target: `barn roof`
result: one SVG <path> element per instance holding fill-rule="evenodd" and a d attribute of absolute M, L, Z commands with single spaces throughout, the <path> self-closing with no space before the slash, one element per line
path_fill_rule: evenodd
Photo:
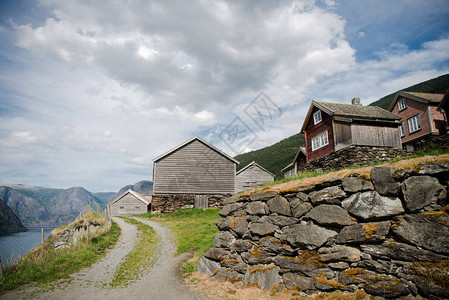
<path fill-rule="evenodd" d="M 151 199 L 147 198 L 147 197 L 140 194 L 130 189 L 127 190 L 120 195 L 113 199 L 109 204 L 110 205 L 111 205 L 115 203 L 125 196 L 130 193 L 131 194 L 141 201 L 146 205 L 148 205 L 151 203 Z"/>
<path fill-rule="evenodd" d="M 443 107 L 444 108 L 445 105 L 449 98 L 449 88 L 448 88 L 445 94 L 444 95 L 444 96 L 439 105 L 438 108 L 440 111 Z"/>
<path fill-rule="evenodd" d="M 195 141 L 198 141 L 205 145 L 219 154 L 225 157 L 230 160 L 236 164 L 239 164 L 240 162 L 236 160 L 232 157 L 220 150 L 203 140 L 197 136 L 196 136 L 183 143 L 163 154 L 153 159 L 154 163 L 180 149 L 189 144 Z"/>
<path fill-rule="evenodd" d="M 349 104 L 345 104 L 324 102 L 312 101 L 302 127 L 301 132 L 304 132 L 307 125 L 312 114 L 313 107 L 316 107 L 328 114 L 332 116 L 336 116 L 361 120 L 367 120 L 376 122 L 389 121 L 395 121 L 401 119 L 398 116 L 386 110 L 376 106 L 364 106 Z"/>
<path fill-rule="evenodd" d="M 245 170 L 252 166 L 256 166 L 266 172 L 273 176 L 275 175 L 273 174 L 269 171 L 258 164 L 254 161 L 253 162 L 249 164 L 237 172 L 236 175 L 240 174 L 241 173 Z"/>
<path fill-rule="evenodd" d="M 302 153 L 305 157 L 306 155 L 306 151 L 305 147 L 300 147 L 297 152 L 294 159 L 291 163 L 281 170 L 281 172 L 284 172 L 291 168 L 297 160 L 299 156 Z"/>
<path fill-rule="evenodd" d="M 394 99 L 390 105 L 389 110 L 390 111 L 393 109 L 396 103 L 399 99 L 401 97 L 403 97 L 427 104 L 431 103 L 435 104 L 439 104 L 442 100 L 444 96 L 444 94 L 424 93 L 402 91 L 401 91 L 396 94 L 396 95 Z"/>

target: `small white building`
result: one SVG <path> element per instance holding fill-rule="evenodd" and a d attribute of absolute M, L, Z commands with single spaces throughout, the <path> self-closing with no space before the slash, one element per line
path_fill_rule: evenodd
<path fill-rule="evenodd" d="M 253 162 L 249 164 L 236 173 L 236 182 L 235 184 L 236 188 L 236 192 L 252 189 L 269 182 L 273 182 L 275 177 L 272 173 L 253 161 Z"/>
<path fill-rule="evenodd" d="M 143 214 L 148 212 L 151 201 L 151 196 L 145 196 L 138 193 L 130 189 L 115 198 L 108 204 L 111 210 L 111 216 L 129 216 L 137 214 Z"/>

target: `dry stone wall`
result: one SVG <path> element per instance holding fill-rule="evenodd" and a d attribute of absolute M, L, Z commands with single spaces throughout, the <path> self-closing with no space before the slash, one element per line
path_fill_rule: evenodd
<path fill-rule="evenodd" d="M 153 213 L 168 213 L 173 212 L 177 210 L 190 209 L 195 207 L 195 194 L 166 194 L 162 195 L 152 195 L 151 209 Z M 216 208 L 223 207 L 224 202 L 230 195 L 207 195 L 208 208 Z"/>
<path fill-rule="evenodd" d="M 339 169 L 349 166 L 360 166 L 372 164 L 374 162 L 386 162 L 398 157 L 405 157 L 410 154 L 400 148 L 384 147 L 358 146 L 352 145 L 354 146 L 349 146 L 326 155 L 309 162 L 302 166 L 299 166 L 301 171 L 310 171 L 321 170 L 323 171 Z"/>
<path fill-rule="evenodd" d="M 394 172 L 393 168 L 379 167 L 372 168 L 370 180 L 357 175 L 340 179 L 331 179 L 316 185 L 282 193 L 271 192 L 230 199 L 220 212 L 222 218 L 216 224 L 220 232 L 214 239 L 214 244 L 200 260 L 198 270 L 214 277 L 232 280 L 242 280 L 243 284 L 256 283 L 263 289 L 296 288 L 306 293 L 327 292 L 336 290 L 351 291 L 362 289 L 370 295 L 392 298 L 408 295 L 417 295 L 438 299 L 449 298 L 449 225 L 447 193 L 449 174 L 449 164 L 434 163 Z"/>

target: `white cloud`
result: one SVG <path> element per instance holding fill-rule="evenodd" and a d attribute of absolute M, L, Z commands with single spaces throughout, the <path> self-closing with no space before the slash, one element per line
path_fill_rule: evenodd
<path fill-rule="evenodd" d="M 117 190 L 124 185 L 151 178 L 152 159 L 193 136 L 200 135 L 227 152 L 232 152 L 217 134 L 238 116 L 257 134 L 257 138 L 242 150 L 252 150 L 271 144 L 299 131 L 311 99 L 344 102 L 357 95 L 366 104 L 398 89 L 446 72 L 437 65 L 448 60 L 448 39 L 425 42 L 419 50 L 409 50 L 401 41 L 387 49 L 377 49 L 378 59 L 358 62 L 355 57 L 356 51 L 345 36 L 347 21 L 335 11 L 336 1 L 283 1 L 279 3 L 230 1 L 120 2 L 109 3 L 42 0 L 41 5 L 49 7 L 52 12 L 42 24 L 20 24 L 13 19 L 13 31 L 17 52 L 6 54 L 16 65 L 6 66 L 0 70 L 0 86 L 7 96 L 2 105 L 10 110 L 9 115 L 0 115 L 1 177 L 11 182 L 61 186 L 84 185 L 89 189 Z M 244 115 L 244 108 L 263 90 L 279 107 L 284 108 L 282 117 L 269 121 L 263 131 Z M 39 168 L 28 168 L 35 158 L 39 157 Z M 365 33 L 362 25 L 356 32 Z M 28 172 L 15 173 L 18 168 Z"/>

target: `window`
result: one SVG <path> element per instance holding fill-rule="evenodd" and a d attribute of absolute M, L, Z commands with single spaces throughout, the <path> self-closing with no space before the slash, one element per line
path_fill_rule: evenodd
<path fill-rule="evenodd" d="M 314 121 L 314 125 L 315 125 L 320 122 L 322 121 L 321 111 L 318 111 L 313 114 Z"/>
<path fill-rule="evenodd" d="M 316 150 L 326 145 L 328 145 L 328 132 L 326 131 L 313 138 L 312 139 L 312 151 Z"/>
<path fill-rule="evenodd" d="M 405 131 L 403 122 L 401 122 L 400 126 L 399 124 L 399 129 L 400 135 L 401 137 L 405 136 Z"/>
<path fill-rule="evenodd" d="M 419 114 L 408 119 L 409 134 L 417 131 L 421 129 L 421 125 L 420 118 Z"/>
<path fill-rule="evenodd" d="M 124 208 L 124 206 L 120 206 L 119 209 L 123 210 Z"/>
<path fill-rule="evenodd" d="M 405 98 L 401 98 L 400 100 L 399 98 L 398 105 L 398 110 L 400 111 L 406 108 L 407 106 L 406 100 Z"/>
<path fill-rule="evenodd" d="M 137 210 L 140 210 L 140 206 L 135 206 L 136 211 Z"/>

